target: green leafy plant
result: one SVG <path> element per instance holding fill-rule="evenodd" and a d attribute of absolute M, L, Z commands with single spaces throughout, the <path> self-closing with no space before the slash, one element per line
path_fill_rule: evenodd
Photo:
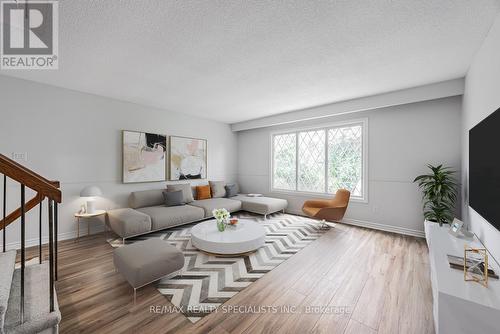
<path fill-rule="evenodd" d="M 428 220 L 437 222 L 441 225 L 444 223 L 449 223 L 454 219 L 454 214 L 453 214 L 457 197 L 458 184 L 453 176 L 456 172 L 448 167 L 443 167 L 443 165 L 433 166 L 429 164 L 428 166 L 432 173 L 418 176 L 414 180 L 422 191 L 422 196 L 424 216 Z"/>

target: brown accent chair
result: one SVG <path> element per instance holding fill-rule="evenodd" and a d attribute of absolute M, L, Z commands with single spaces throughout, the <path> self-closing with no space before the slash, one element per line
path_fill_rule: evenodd
<path fill-rule="evenodd" d="M 335 194 L 334 198 L 326 200 L 309 200 L 304 203 L 302 210 L 306 215 L 312 218 L 334 222 L 338 222 L 342 220 L 347 209 L 350 197 L 350 191 L 343 189 L 339 189 Z"/>

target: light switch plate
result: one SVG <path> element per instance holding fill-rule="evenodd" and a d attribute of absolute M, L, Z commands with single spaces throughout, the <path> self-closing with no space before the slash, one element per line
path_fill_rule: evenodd
<path fill-rule="evenodd" d="M 13 160 L 20 162 L 27 162 L 28 160 L 27 152 L 12 152 L 11 156 Z"/>

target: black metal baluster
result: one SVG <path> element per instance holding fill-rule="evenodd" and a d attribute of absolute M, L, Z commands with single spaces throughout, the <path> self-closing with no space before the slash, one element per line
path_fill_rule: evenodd
<path fill-rule="evenodd" d="M 3 182 L 3 252 L 6 252 L 6 208 L 6 188 L 7 178 L 5 174 L 4 173 Z"/>
<path fill-rule="evenodd" d="M 21 183 L 21 288 L 20 313 L 21 323 L 24 323 L 24 295 L 25 289 L 24 285 L 25 281 L 25 185 Z"/>
<path fill-rule="evenodd" d="M 59 280 L 58 279 L 58 203 L 54 201 L 54 240 L 55 238 L 54 247 L 54 252 L 55 262 L 54 264 L 55 268 L 54 273 L 55 271 L 55 281 Z"/>
<path fill-rule="evenodd" d="M 42 212 L 43 200 L 41 200 L 39 206 L 39 264 L 42 264 Z"/>
<path fill-rule="evenodd" d="M 49 221 L 49 275 L 50 283 L 49 281 L 50 297 L 50 312 L 54 312 L 54 266 L 53 243 L 53 200 L 49 199 L 48 203 Z"/>

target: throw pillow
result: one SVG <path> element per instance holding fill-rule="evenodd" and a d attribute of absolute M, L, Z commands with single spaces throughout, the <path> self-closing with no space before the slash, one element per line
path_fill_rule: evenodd
<path fill-rule="evenodd" d="M 226 196 L 225 183 L 224 181 L 209 181 L 211 192 L 213 198 L 221 198 Z"/>
<path fill-rule="evenodd" d="M 226 197 L 233 197 L 237 195 L 238 193 L 238 189 L 236 184 L 227 184 L 225 187 L 226 193 Z"/>
<path fill-rule="evenodd" d="M 197 186 L 196 189 L 196 199 L 199 200 L 210 199 L 211 197 L 211 190 L 210 185 L 205 185 L 203 186 Z"/>
<path fill-rule="evenodd" d="M 183 205 L 185 204 L 183 200 L 184 198 L 182 189 L 177 191 L 173 191 L 171 192 L 165 191 L 163 192 L 163 196 L 165 201 L 165 205 L 169 207 L 172 206 L 176 206 Z"/>
<path fill-rule="evenodd" d="M 187 204 L 194 201 L 191 185 L 188 183 L 180 183 L 182 184 L 177 184 L 167 185 L 167 192 L 171 192 L 175 191 L 182 190 L 183 194 L 183 202 Z"/>

